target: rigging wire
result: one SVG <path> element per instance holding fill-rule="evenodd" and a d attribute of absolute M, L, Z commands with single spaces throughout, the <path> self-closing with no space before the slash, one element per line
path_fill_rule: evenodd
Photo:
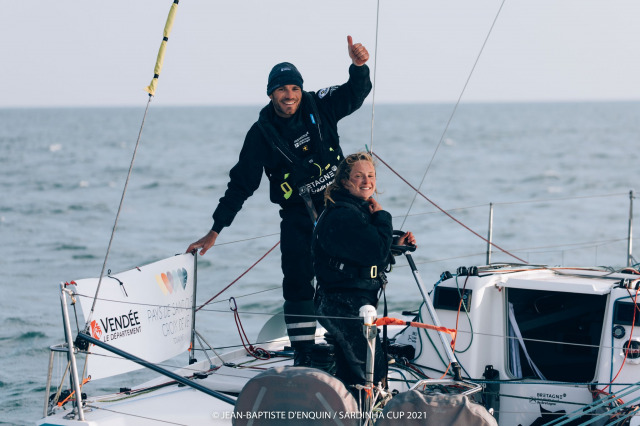
<path fill-rule="evenodd" d="M 122 209 L 124 201 L 133 168 L 142 133 L 150 104 L 153 96 L 150 93 L 146 106 L 139 131 L 129 168 L 120 201 L 117 211 L 109 241 L 105 255 L 95 294 L 91 309 L 88 315 L 84 326 L 87 327 L 90 323 L 94 312 L 97 299 L 106 267 L 111 248 L 118 222 Z"/>
<path fill-rule="evenodd" d="M 123 204 L 138 148 L 147 115 L 152 98 L 155 94 L 158 79 L 163 65 L 167 42 L 168 42 L 177 11 L 179 0 L 173 0 L 163 31 L 163 36 L 154 68 L 154 75 L 150 84 L 144 89 L 148 94 L 148 99 L 136 142 L 130 165 L 121 197 L 104 260 L 91 309 L 87 317 L 85 328 L 88 328 L 92 318 L 107 262 Z"/>
<path fill-rule="evenodd" d="M 201 305 L 196 309 L 196 312 L 208 304 L 216 298 L 234 284 L 254 267 L 276 248 L 280 243 L 279 241 L 270 249 L 259 259 L 239 276 L 233 281 L 223 289 L 214 296 Z"/>
<path fill-rule="evenodd" d="M 234 315 L 234 319 L 238 332 L 242 344 L 245 350 L 252 356 L 257 359 L 263 360 L 267 360 L 271 358 L 269 352 L 259 347 L 255 347 L 251 344 L 249 339 L 245 331 L 240 319 L 237 304 L 232 296 L 229 300 L 230 308 Z"/>
<path fill-rule="evenodd" d="M 476 232 L 447 212 L 438 205 L 423 194 L 419 189 L 415 187 L 411 184 L 381 158 L 377 154 L 372 152 L 373 155 L 402 180 L 414 190 L 416 194 L 421 196 L 439 210 L 460 225 L 481 239 L 497 249 L 523 263 L 528 264 L 526 261 L 518 257 L 485 238 Z"/>
<path fill-rule="evenodd" d="M 442 143 L 452 121 L 458 107 L 469 83 L 490 36 L 500 14 L 506 0 L 503 0 L 499 8 L 477 56 L 470 72 L 463 87 L 463 88 L 451 113 L 430 160 L 415 194 L 403 221 L 400 228 L 402 229 L 409 214 L 416 200 L 418 193 L 424 182 L 434 160 L 438 150 Z"/>
<path fill-rule="evenodd" d="M 374 134 L 374 127 L 375 105 L 376 82 L 377 68 L 377 60 L 379 24 L 380 0 L 377 1 L 376 20 L 375 40 L 374 51 L 374 63 L 373 78 L 372 101 L 371 126 L 370 142 L 371 150 L 373 152 Z"/>

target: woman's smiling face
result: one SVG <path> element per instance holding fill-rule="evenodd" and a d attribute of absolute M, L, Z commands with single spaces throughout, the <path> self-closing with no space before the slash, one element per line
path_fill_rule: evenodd
<path fill-rule="evenodd" d="M 374 165 L 368 161 L 361 160 L 354 163 L 352 166 L 348 181 L 343 181 L 342 184 L 353 196 L 365 200 L 369 199 L 375 192 L 376 188 L 376 178 Z"/>

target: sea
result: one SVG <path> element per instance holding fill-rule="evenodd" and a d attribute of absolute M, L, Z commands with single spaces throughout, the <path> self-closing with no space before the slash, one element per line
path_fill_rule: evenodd
<path fill-rule="evenodd" d="M 60 296 L 60 282 L 99 276 L 106 258 L 106 270 L 116 273 L 184 252 L 190 243 L 202 237 L 212 227 L 211 215 L 226 188 L 229 169 L 235 164 L 247 131 L 256 118 L 261 106 L 207 107 L 166 107 L 152 102 L 145 117 L 145 103 L 138 107 L 44 108 L 0 109 L 0 397 L 0 424 L 32 424 L 43 415 L 50 346 L 63 342 Z M 377 158 L 377 199 L 394 217 L 394 228 L 415 233 L 419 247 L 413 255 L 426 286 L 431 287 L 445 270 L 454 273 L 458 267 L 496 263 L 525 263 L 558 266 L 610 266 L 618 269 L 640 258 L 629 257 L 629 243 L 638 246 L 638 237 L 629 240 L 630 225 L 639 223 L 634 188 L 640 179 L 640 102 L 560 102 L 556 103 L 367 105 L 338 124 L 344 153 L 372 149 Z M 279 241 L 278 207 L 269 202 L 265 178 L 260 188 L 249 198 L 231 226 L 223 230 L 215 247 L 198 259 L 198 303 L 204 303 L 226 287 L 236 282 L 199 312 L 195 327 L 216 348 L 235 348 L 242 343 L 229 304 L 237 304 L 241 324 L 249 339 L 255 339 L 263 323 L 282 309 L 281 278 L 278 246 L 265 256 Z M 390 312 L 417 309 L 421 297 L 405 258 L 399 258 L 386 288 Z M 149 373 L 142 372 L 85 384 L 83 391 L 91 395 L 134 385 Z M 74 321 L 83 326 L 79 305 L 71 310 Z M 167 363 L 186 364 L 187 354 Z M 53 374 L 60 381 L 59 364 Z M 491 251 L 486 241 L 491 233 Z"/>

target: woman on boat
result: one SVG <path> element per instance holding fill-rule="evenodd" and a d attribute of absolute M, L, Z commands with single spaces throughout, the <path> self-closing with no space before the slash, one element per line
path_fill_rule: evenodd
<path fill-rule="evenodd" d="M 368 153 L 360 152 L 348 156 L 339 164 L 334 182 L 325 191 L 325 210 L 319 219 L 314 233 L 313 246 L 314 265 L 317 281 L 315 300 L 316 313 L 319 321 L 335 339 L 337 377 L 347 385 L 365 384 L 365 375 L 367 343 L 362 330 L 362 320 L 359 316 L 360 307 L 364 305 L 377 306 L 380 294 L 386 283 L 385 271 L 394 260 L 389 250 L 392 244 L 415 244 L 415 238 L 411 232 L 407 232 L 397 240 L 393 241 L 392 217 L 372 196 L 376 193 L 376 174 L 373 159 Z M 378 338 L 376 340 L 374 383 L 378 383 L 386 376 L 387 364 Z"/>

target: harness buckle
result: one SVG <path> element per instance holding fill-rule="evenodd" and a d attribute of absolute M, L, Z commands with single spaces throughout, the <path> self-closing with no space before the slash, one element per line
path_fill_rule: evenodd
<path fill-rule="evenodd" d="M 377 278 L 378 274 L 377 273 L 377 265 L 372 265 L 370 271 L 370 278 L 374 279 Z"/>
<path fill-rule="evenodd" d="M 285 199 L 289 199 L 291 196 L 293 192 L 293 190 L 289 184 L 288 182 L 283 182 L 280 186 L 284 193 L 284 197 Z"/>

